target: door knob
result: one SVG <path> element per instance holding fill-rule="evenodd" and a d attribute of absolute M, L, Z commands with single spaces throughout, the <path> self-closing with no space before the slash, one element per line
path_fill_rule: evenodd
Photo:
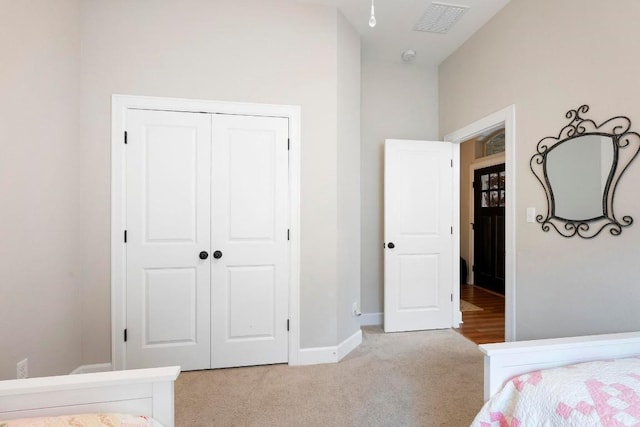
<path fill-rule="evenodd" d="M 208 253 L 205 251 L 201 251 L 199 254 L 199 258 L 202 260 L 206 260 L 208 257 Z"/>
<path fill-rule="evenodd" d="M 389 249 L 393 249 L 395 246 L 393 242 L 389 242 L 387 245 L 387 246 Z"/>
<path fill-rule="evenodd" d="M 213 257 L 216 259 L 220 259 L 222 256 L 223 255 L 221 251 L 217 250 L 213 253 Z"/>

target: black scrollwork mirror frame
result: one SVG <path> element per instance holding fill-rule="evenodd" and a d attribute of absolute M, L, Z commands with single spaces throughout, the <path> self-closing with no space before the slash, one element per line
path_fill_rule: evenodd
<path fill-rule="evenodd" d="M 531 158 L 530 165 L 531 170 L 545 190 L 547 205 L 547 214 L 536 216 L 537 222 L 541 224 L 543 231 L 548 232 L 552 227 L 561 235 L 568 238 L 578 236 L 587 239 L 595 237 L 607 228 L 611 235 L 618 236 L 622 231 L 623 227 L 629 227 L 633 222 L 633 217 L 626 215 L 619 219 L 614 212 L 614 200 L 616 187 L 620 179 L 640 150 L 640 134 L 631 130 L 631 122 L 629 118 L 624 116 L 616 116 L 597 125 L 594 121 L 581 117 L 589 111 L 589 106 L 583 105 L 577 109 L 567 111 L 566 116 L 570 123 L 562 128 L 557 137 L 552 136 L 541 139 L 537 145 L 537 153 Z M 556 216 L 556 205 L 553 192 L 547 172 L 547 155 L 554 146 L 573 139 L 589 135 L 608 137 L 613 141 L 613 162 L 604 189 L 602 203 L 602 215 L 594 218 L 584 219 L 575 219 Z"/>

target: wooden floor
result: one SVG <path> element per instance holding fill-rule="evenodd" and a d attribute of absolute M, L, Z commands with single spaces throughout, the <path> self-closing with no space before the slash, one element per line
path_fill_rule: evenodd
<path fill-rule="evenodd" d="M 459 329 L 453 329 L 477 344 L 504 342 L 505 310 L 504 297 L 472 285 L 462 285 L 460 293 L 460 298 L 483 309 L 482 311 L 468 311 L 462 313 L 463 323 Z"/>

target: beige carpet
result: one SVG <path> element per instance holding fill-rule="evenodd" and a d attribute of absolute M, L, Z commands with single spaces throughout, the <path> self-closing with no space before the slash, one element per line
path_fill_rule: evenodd
<path fill-rule="evenodd" d="M 363 328 L 363 343 L 339 363 L 296 367 L 278 365 L 190 372 L 182 373 L 176 382 L 176 423 L 177 427 L 220 426 L 445 426 L 449 427 L 468 426 L 482 405 L 483 359 L 477 346 L 452 330 L 446 330 L 385 334 L 377 327 Z"/>
<path fill-rule="evenodd" d="M 471 303 L 461 299 L 460 302 L 460 311 L 462 312 L 479 311 L 483 311 L 483 309 Z"/>

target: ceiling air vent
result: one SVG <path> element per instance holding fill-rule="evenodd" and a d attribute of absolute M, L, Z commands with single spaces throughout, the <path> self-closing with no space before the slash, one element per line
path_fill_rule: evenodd
<path fill-rule="evenodd" d="M 442 34 L 447 33 L 469 8 L 468 6 L 453 5 L 433 2 L 428 8 L 420 19 L 413 28 L 414 31 L 430 32 Z"/>

